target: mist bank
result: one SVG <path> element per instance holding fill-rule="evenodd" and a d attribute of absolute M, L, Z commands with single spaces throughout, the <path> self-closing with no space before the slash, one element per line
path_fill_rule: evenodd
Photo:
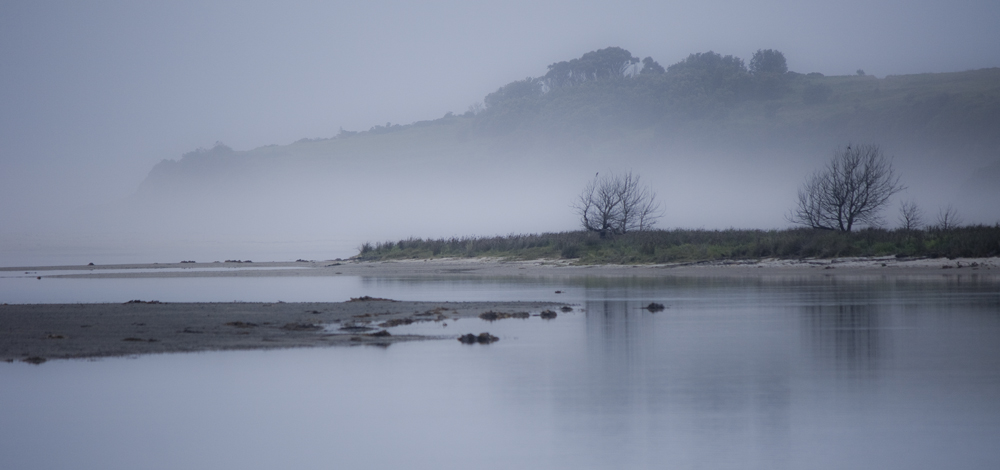
<path fill-rule="evenodd" d="M 950 204 L 967 224 L 1000 222 L 1000 99 L 1000 69 L 877 78 L 869 75 L 835 76 L 793 72 L 755 56 L 748 67 L 741 59 L 708 52 L 662 68 L 651 58 L 640 60 L 621 48 L 607 48 L 548 66 L 549 73 L 504 85 L 464 113 L 404 125 L 388 123 L 362 131 L 341 130 L 331 136 L 245 150 L 232 149 L 221 143 L 155 165 L 130 199 L 69 212 L 40 221 L 12 236 L 10 227 L 0 234 L 6 247 L 62 247 L 70 254 L 115 251 L 114 262 L 178 261 L 184 259 L 328 259 L 351 256 L 365 240 L 457 237 L 571 231 L 581 224 L 571 206 L 585 185 L 598 173 L 632 171 L 654 190 L 664 209 L 659 228 L 768 230 L 790 226 L 787 217 L 802 182 L 842 147 L 852 143 L 877 143 L 892 159 L 906 189 L 891 202 L 884 215 L 885 227 L 894 227 L 898 202 L 913 201 L 923 210 L 927 222 Z M 35 258 L 19 260 L 17 264 L 46 264 Z M 778 51 L 757 51 L 775 60 Z"/>
<path fill-rule="evenodd" d="M 318 231 L 343 231 L 365 239 L 502 234 L 575 229 L 577 222 L 569 206 L 590 177 L 601 171 L 635 171 L 656 191 L 666 210 L 660 226 L 691 228 L 777 228 L 787 226 L 786 214 L 803 179 L 821 166 L 837 148 L 853 143 L 877 143 L 891 158 L 908 189 L 897 198 L 915 201 L 930 217 L 949 204 L 958 209 L 967 223 L 993 223 L 1000 220 L 1000 211 L 990 201 L 1000 200 L 1000 187 L 991 176 L 1000 174 L 1000 69 L 877 78 L 869 75 L 831 76 L 797 73 L 713 53 L 695 54 L 664 69 L 650 57 L 641 62 L 624 49 L 608 48 L 550 66 L 547 75 L 506 84 L 465 113 L 406 125 L 388 123 L 360 132 L 342 130 L 335 136 L 237 152 L 222 144 L 155 165 L 131 203 L 163 219 L 178 217 L 223 231 L 249 224 L 305 226 Z"/>

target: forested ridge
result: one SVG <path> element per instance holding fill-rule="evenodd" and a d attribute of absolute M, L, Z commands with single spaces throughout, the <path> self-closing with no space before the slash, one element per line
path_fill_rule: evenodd
<path fill-rule="evenodd" d="M 485 110 L 475 115 L 477 129 L 486 134 L 518 133 L 557 139 L 565 135 L 613 136 L 624 131 L 648 129 L 668 135 L 679 132 L 713 134 L 726 133 L 738 138 L 763 133 L 772 137 L 792 137 L 805 134 L 832 138 L 883 139 L 919 138 L 941 145 L 975 146 L 969 150 L 1000 149 L 1000 68 L 964 72 L 894 76 L 878 79 L 859 70 L 855 75 L 826 77 L 821 74 L 789 71 L 783 53 L 773 50 L 760 50 L 746 63 L 738 57 L 711 52 L 697 53 L 664 68 L 649 56 L 641 61 L 624 49 L 613 47 L 587 53 L 580 58 L 550 65 L 545 75 L 507 84 L 484 98 Z"/>
<path fill-rule="evenodd" d="M 716 148 L 773 148 L 777 145 L 813 149 L 830 149 L 848 142 L 877 142 L 891 148 L 913 148 L 976 162 L 995 162 L 1000 154 L 1000 67 L 960 72 L 873 77 L 859 70 L 853 75 L 833 76 L 788 70 L 785 54 L 772 49 L 760 49 L 748 60 L 711 51 L 691 54 L 685 59 L 664 67 L 650 56 L 642 59 L 619 47 L 609 47 L 549 65 L 545 74 L 505 84 L 463 113 L 403 125 L 386 123 L 363 131 L 339 130 L 329 137 L 301 140 L 290 145 L 262 147 L 251 151 L 233 151 L 221 143 L 212 149 L 199 149 L 183 156 L 179 161 L 166 160 L 152 170 L 145 187 L 181 174 L 189 178 L 208 178 L 245 160 L 313 156 L 347 159 L 354 155 L 468 155 L 542 148 L 571 155 L 575 152 L 603 153 L 622 146 L 656 148 L 681 142 L 691 145 L 707 144 Z M 234 177 L 240 172 L 224 171 Z"/>

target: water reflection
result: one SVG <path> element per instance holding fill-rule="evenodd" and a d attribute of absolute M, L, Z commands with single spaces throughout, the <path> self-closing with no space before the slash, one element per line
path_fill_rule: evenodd
<path fill-rule="evenodd" d="M 686 287 L 673 291 L 661 291 L 655 298 L 644 300 L 595 300 L 586 302 L 586 356 L 578 376 L 566 377 L 558 394 L 565 399 L 555 404 L 567 419 L 562 431 L 576 437 L 582 428 L 600 423 L 636 455 L 615 455 L 638 466 L 658 466 L 658 461 L 641 459 L 669 455 L 669 461 L 682 467 L 726 468 L 749 459 L 768 468 L 782 468 L 790 434 L 794 341 L 784 337 L 790 330 L 776 318 L 748 318 L 744 309 L 714 306 L 709 302 L 692 302 Z M 655 314 L 642 309 L 651 300 L 674 301 L 674 307 Z M 610 445 L 591 443 L 606 451 Z M 605 294 L 591 293 L 598 299 Z M 577 437 L 587 440 L 589 433 Z M 688 299 L 679 306 L 678 299 Z M 723 305 L 734 305 L 723 299 Z"/>
<path fill-rule="evenodd" d="M 837 368 L 855 371 L 866 371 L 874 373 L 878 367 L 878 361 L 888 348 L 883 346 L 889 341 L 891 332 L 877 305 L 865 304 L 839 304 L 837 305 L 812 305 L 802 307 L 803 326 L 808 329 L 810 343 L 813 354 L 820 359 L 831 358 L 835 361 Z"/>
<path fill-rule="evenodd" d="M 995 283 L 887 279 L 772 279 L 592 278 L 554 279 L 445 277 L 440 279 L 354 279 L 350 294 L 437 300 L 525 299 L 576 303 L 576 310 L 549 322 L 536 317 L 487 323 L 477 319 L 403 326 L 435 335 L 490 331 L 503 339 L 491 345 L 463 346 L 452 340 L 391 345 L 388 349 L 356 348 L 160 356 L 90 362 L 53 361 L 40 367 L 0 363 L 0 468 L 130 468 L 272 468 L 293 463 L 295 468 L 562 468 L 861 469 L 1000 468 L 1000 311 L 1000 291 Z M 641 308 L 653 301 L 669 308 L 656 314 Z"/>

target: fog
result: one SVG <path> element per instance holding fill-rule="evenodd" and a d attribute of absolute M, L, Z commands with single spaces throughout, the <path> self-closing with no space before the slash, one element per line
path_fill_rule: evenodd
<path fill-rule="evenodd" d="M 789 1 L 747 2 L 707 1 L 649 5 L 645 2 L 590 2 L 570 6 L 563 2 L 369 2 L 350 4 L 319 2 L 36 2 L 0 3 L 0 265 L 243 259 L 325 259 L 350 256 L 363 240 L 546 232 L 578 228 L 570 204 L 594 172 L 635 171 L 651 184 L 664 204 L 663 228 L 783 228 L 799 182 L 850 140 L 741 146 L 725 143 L 700 146 L 691 142 L 619 149 L 496 145 L 462 142 L 450 147 L 393 148 L 353 156 L 345 143 L 331 160 L 309 152 L 283 157 L 290 165 L 276 165 L 261 147 L 336 136 L 341 130 L 364 131 L 376 125 L 407 124 L 462 113 L 507 82 L 544 75 L 547 65 L 615 45 L 668 66 L 696 52 L 713 51 L 748 59 L 760 47 L 783 51 L 790 71 L 852 76 L 858 68 L 874 76 L 960 71 L 1000 66 L 1000 6 L 991 1 L 903 2 L 882 0 L 809 6 Z M 963 183 L 1000 161 L 995 148 L 946 166 L 942 151 L 907 147 L 905 141 L 886 144 L 910 190 L 899 196 L 918 201 L 931 219 L 939 208 L 954 202 L 970 222 L 990 223 L 1000 218 L 988 206 L 961 206 L 962 201 L 983 201 L 980 193 L 962 194 Z M 156 164 L 220 142 L 262 164 L 239 166 L 246 173 L 206 179 L 202 184 L 144 198 L 140 188 Z M 885 217 L 894 222 L 894 206 Z"/>

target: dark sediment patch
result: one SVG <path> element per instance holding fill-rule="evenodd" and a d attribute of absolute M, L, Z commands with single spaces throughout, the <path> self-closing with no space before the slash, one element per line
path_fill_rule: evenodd
<path fill-rule="evenodd" d="M 646 306 L 645 309 L 651 312 L 656 312 L 663 311 L 666 307 L 662 304 L 653 302 Z"/>
<path fill-rule="evenodd" d="M 487 311 L 479 315 L 479 318 L 488 321 L 493 321 L 510 318 L 525 319 L 529 318 L 530 314 L 527 312 L 505 312 Z"/>
<path fill-rule="evenodd" d="M 465 335 L 460 336 L 458 339 L 461 343 L 466 344 L 489 344 L 494 342 L 499 341 L 499 338 L 488 333 L 488 332 L 484 332 L 476 335 L 470 333 Z"/>
<path fill-rule="evenodd" d="M 129 304 L 32 304 L 0 305 L 0 361 L 20 362 L 27 358 L 64 359 L 221 350 L 240 350 L 365 344 L 392 344 L 403 341 L 455 338 L 451 336 L 396 334 L 385 336 L 374 325 L 354 317 L 369 313 L 377 314 L 383 320 L 401 319 L 398 324 L 434 321 L 448 319 L 474 318 L 483 312 L 525 312 L 558 307 L 563 304 L 544 302 L 415 302 L 265 303 L 224 302 L 216 303 L 153 303 L 142 301 Z M 516 318 L 524 314 L 505 313 L 497 317 Z M 314 315 L 313 311 L 322 312 L 322 316 Z M 328 327 L 335 331 L 323 332 Z"/>
<path fill-rule="evenodd" d="M 361 296 L 363 297 L 351 298 L 348 302 L 366 302 L 373 301 L 394 302 L 398 302 L 391 299 L 371 297 L 372 296 Z"/>
<path fill-rule="evenodd" d="M 383 328 L 394 327 L 402 325 L 408 325 L 414 323 L 414 320 L 410 318 L 399 318 L 397 319 L 392 319 L 378 324 L 378 326 Z"/>
<path fill-rule="evenodd" d="M 280 328 L 284 330 L 297 331 L 316 331 L 324 328 L 320 325 L 311 323 L 300 323 L 295 322 L 291 323 L 287 323 Z"/>

